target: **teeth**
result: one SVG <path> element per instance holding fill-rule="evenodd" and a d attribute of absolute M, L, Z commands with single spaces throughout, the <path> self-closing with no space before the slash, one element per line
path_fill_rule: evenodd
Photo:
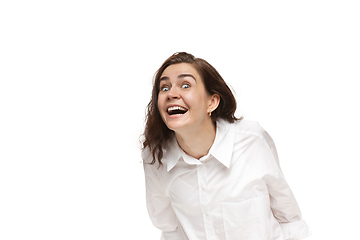
<path fill-rule="evenodd" d="M 184 108 L 179 106 L 174 106 L 167 109 L 168 112 L 172 111 L 177 110 L 187 111 L 188 110 Z"/>

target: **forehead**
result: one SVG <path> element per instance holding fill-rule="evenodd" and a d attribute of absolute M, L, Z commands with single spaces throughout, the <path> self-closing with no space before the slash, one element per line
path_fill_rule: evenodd
<path fill-rule="evenodd" d="M 194 75 L 195 77 L 200 78 L 200 77 L 197 71 L 194 66 L 188 63 L 180 63 L 178 64 L 174 64 L 167 67 L 163 72 L 161 76 L 162 77 L 166 76 L 169 77 L 176 77 L 181 74 L 188 73 L 190 73 Z"/>

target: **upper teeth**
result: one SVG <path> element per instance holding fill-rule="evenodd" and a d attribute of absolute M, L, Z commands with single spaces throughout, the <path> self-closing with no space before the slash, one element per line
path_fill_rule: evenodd
<path fill-rule="evenodd" d="M 179 106 L 172 106 L 174 107 L 169 107 L 168 110 L 168 112 L 176 110 L 180 110 L 184 111 L 188 110 L 184 108 Z"/>

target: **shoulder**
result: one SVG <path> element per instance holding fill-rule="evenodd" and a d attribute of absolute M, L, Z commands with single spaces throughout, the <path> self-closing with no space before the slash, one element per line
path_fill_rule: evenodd
<path fill-rule="evenodd" d="M 144 163 L 150 163 L 152 160 L 152 155 L 149 147 L 146 147 L 146 148 L 142 150 L 141 155 L 143 162 Z"/>
<path fill-rule="evenodd" d="M 142 150 L 141 154 L 143 166 L 145 170 L 145 174 L 149 172 L 158 172 L 163 170 L 164 166 L 164 159 L 162 159 L 162 163 L 161 165 L 157 159 L 156 158 L 154 162 L 154 158 L 152 152 L 149 147 L 146 147 L 146 148 Z"/>
<path fill-rule="evenodd" d="M 155 164 L 153 160 L 154 160 L 152 153 L 149 147 L 145 147 L 147 148 L 143 149 L 141 153 L 142 161 L 143 164 L 145 169 L 152 168 L 157 168 L 159 165 L 158 161 L 155 161 Z"/>
<path fill-rule="evenodd" d="M 266 139 L 267 134 L 265 130 L 258 122 L 249 120 L 244 120 L 243 118 L 243 120 L 233 123 L 235 126 L 235 131 L 236 135 L 247 135 L 257 137 L 255 138 Z"/>
<path fill-rule="evenodd" d="M 262 148 L 270 149 L 273 153 L 273 155 L 277 157 L 277 153 L 276 149 L 275 144 L 272 138 L 264 128 L 257 122 L 256 121 L 242 120 L 243 121 L 236 122 L 235 125 L 235 142 L 241 143 L 248 144 Z"/>

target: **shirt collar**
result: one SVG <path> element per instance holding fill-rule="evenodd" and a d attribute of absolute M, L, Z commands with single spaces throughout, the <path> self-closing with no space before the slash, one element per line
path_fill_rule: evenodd
<path fill-rule="evenodd" d="M 216 136 L 213 144 L 207 156 L 211 155 L 221 163 L 229 169 L 231 161 L 233 150 L 234 141 L 235 133 L 235 125 L 221 119 L 217 121 L 216 128 Z M 173 137 L 167 146 L 163 157 L 167 164 L 167 171 L 170 171 L 178 162 L 182 158 L 186 163 L 191 164 L 202 164 L 199 160 L 187 155 L 179 146 L 174 135 Z"/>

